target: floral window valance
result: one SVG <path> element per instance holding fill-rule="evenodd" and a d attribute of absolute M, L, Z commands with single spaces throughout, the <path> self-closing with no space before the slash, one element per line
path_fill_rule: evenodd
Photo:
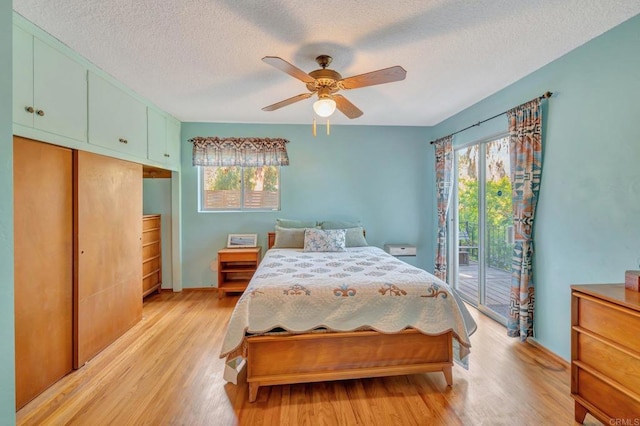
<path fill-rule="evenodd" d="M 195 137 L 188 140 L 193 143 L 193 166 L 243 166 L 250 167 L 273 166 L 288 166 L 289 162 L 286 145 L 290 141 L 280 138 L 230 138 L 208 137 Z"/>

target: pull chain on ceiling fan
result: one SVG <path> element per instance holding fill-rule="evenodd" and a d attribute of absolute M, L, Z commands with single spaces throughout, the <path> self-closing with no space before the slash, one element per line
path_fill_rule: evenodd
<path fill-rule="evenodd" d="M 316 57 L 316 61 L 321 68 L 307 73 L 279 57 L 269 56 L 262 58 L 263 61 L 303 82 L 309 91 L 262 108 L 265 111 L 273 111 L 296 102 L 307 99 L 317 93 L 318 99 L 313 106 L 315 113 L 321 117 L 329 117 L 337 109 L 350 119 L 360 117 L 364 113 L 346 98 L 336 92 L 343 90 L 347 90 L 404 80 L 407 72 L 400 66 L 395 66 L 350 77 L 344 78 L 336 71 L 326 67 L 332 62 L 332 57 L 328 55 L 321 55 Z"/>

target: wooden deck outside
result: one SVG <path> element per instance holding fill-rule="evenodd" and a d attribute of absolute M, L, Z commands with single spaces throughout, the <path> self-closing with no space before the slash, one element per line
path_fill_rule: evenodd
<path fill-rule="evenodd" d="M 506 271 L 490 267 L 487 267 L 486 274 L 487 285 L 486 294 L 486 306 L 502 316 L 507 318 L 509 307 L 509 291 L 511 283 L 511 273 Z M 468 265 L 459 265 L 458 291 L 466 300 L 471 302 L 473 305 L 477 305 L 478 297 L 478 262 L 470 261 Z"/>

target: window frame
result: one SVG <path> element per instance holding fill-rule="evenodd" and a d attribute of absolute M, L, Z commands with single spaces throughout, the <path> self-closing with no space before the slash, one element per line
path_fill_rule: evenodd
<path fill-rule="evenodd" d="M 230 213 L 263 212 L 274 212 L 281 211 L 281 195 L 282 191 L 281 166 L 274 165 L 272 166 L 197 166 L 197 203 L 198 213 Z M 236 167 L 240 168 L 241 184 L 240 183 L 241 193 L 241 204 L 240 208 L 219 209 L 206 208 L 205 204 L 204 179 L 205 167 Z M 275 167 L 278 174 L 278 189 L 277 193 L 278 203 L 278 208 L 247 208 L 244 206 L 245 200 L 245 193 L 244 176 L 245 168 L 256 168 L 258 167 Z"/>
<path fill-rule="evenodd" d="M 490 143 L 504 138 L 509 139 L 509 131 L 503 131 L 453 147 L 451 203 L 447 215 L 447 264 L 449 281 L 453 288 L 457 290 L 459 285 L 459 263 L 457 259 L 459 251 L 459 239 L 458 192 L 459 188 L 458 173 L 458 153 L 463 150 L 478 145 L 478 179 L 485 184 L 478 186 L 478 258 L 486 259 L 479 264 L 478 279 L 478 300 L 472 301 L 462 295 L 463 300 L 476 308 L 481 312 L 506 327 L 507 318 L 492 309 L 486 304 L 487 294 L 487 281 L 486 270 L 489 266 L 486 257 L 487 236 L 486 231 L 487 198 L 486 187 L 486 153 L 487 147 Z"/>

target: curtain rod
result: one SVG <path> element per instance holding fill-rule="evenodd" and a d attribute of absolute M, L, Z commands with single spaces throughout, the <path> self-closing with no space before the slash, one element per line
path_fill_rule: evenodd
<path fill-rule="evenodd" d="M 447 136 L 452 136 L 456 134 L 460 133 L 474 127 L 481 125 L 481 124 L 491 120 L 505 114 L 511 110 L 508 110 L 501 113 L 495 115 L 489 118 L 483 120 L 450 134 L 450 135 Z M 537 98 L 541 100 L 550 98 L 553 94 L 553 92 L 547 91 L 542 95 Z M 433 144 L 438 140 L 434 140 L 429 143 Z"/>

